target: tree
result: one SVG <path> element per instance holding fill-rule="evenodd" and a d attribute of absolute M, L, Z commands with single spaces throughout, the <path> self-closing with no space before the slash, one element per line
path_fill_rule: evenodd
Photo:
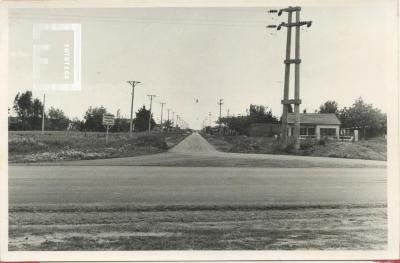
<path fill-rule="evenodd" d="M 144 106 L 137 111 L 139 112 L 136 112 L 136 117 L 133 121 L 134 125 L 134 129 L 138 131 L 144 131 L 148 130 L 148 126 L 150 111 L 145 108 L 145 105 L 142 105 Z M 153 114 L 152 116 L 151 121 L 151 129 L 153 129 L 153 128 L 156 124 L 153 118 Z"/>
<path fill-rule="evenodd" d="M 278 123 L 278 119 L 277 118 L 273 116 L 271 109 L 262 105 L 255 105 L 251 104 L 249 108 L 249 114 L 250 122 L 253 123 Z"/>
<path fill-rule="evenodd" d="M 165 121 L 164 121 L 163 125 L 165 129 L 169 129 L 173 127 L 172 125 L 172 121 L 171 120 L 167 120 Z"/>
<path fill-rule="evenodd" d="M 70 120 L 66 117 L 64 113 L 61 109 L 57 109 L 53 107 L 51 107 L 48 111 L 48 120 L 46 123 L 47 126 L 49 130 L 66 130 L 69 124 Z"/>
<path fill-rule="evenodd" d="M 319 113 L 334 113 L 338 115 L 338 103 L 335 101 L 331 101 L 327 100 L 323 105 L 320 105 Z"/>
<path fill-rule="evenodd" d="M 27 91 L 24 93 L 19 93 L 15 96 L 13 108 L 22 122 L 22 128 L 23 130 L 27 129 L 31 129 L 32 127 L 30 123 L 28 118 L 31 117 L 32 113 L 32 103 L 33 105 L 32 98 L 32 93 L 31 91 Z"/>
<path fill-rule="evenodd" d="M 129 132 L 130 122 L 130 120 L 128 119 L 119 118 L 115 118 L 114 126 L 111 127 L 110 131 L 115 132 Z"/>
<path fill-rule="evenodd" d="M 235 116 L 224 117 L 218 120 L 217 123 L 225 124 L 228 128 L 237 132 L 240 134 L 248 134 L 248 129 L 251 123 L 266 123 L 275 124 L 279 123 L 279 119 L 273 116 L 272 112 L 269 108 L 262 105 L 255 105 L 251 104 L 249 108 L 245 111 L 249 114 L 246 116 L 239 116 L 235 117 Z"/>
<path fill-rule="evenodd" d="M 75 117 L 76 118 L 73 118 L 68 127 L 69 130 L 74 130 L 83 131 L 85 129 L 85 125 L 84 121 L 82 121 Z"/>
<path fill-rule="evenodd" d="M 103 106 L 98 107 L 94 107 L 90 106 L 88 110 L 86 112 L 84 116 L 85 124 L 85 130 L 90 131 L 105 131 L 105 128 L 102 123 L 103 115 L 108 113 L 105 107 Z"/>
<path fill-rule="evenodd" d="M 343 108 L 339 113 L 339 118 L 341 122 L 343 127 L 348 128 L 361 129 L 362 133 L 362 136 L 364 139 L 368 137 L 385 134 L 387 131 L 387 119 L 386 114 L 381 112 L 381 110 L 374 108 L 372 104 L 366 104 L 361 97 L 355 101 L 351 107 L 347 108 Z"/>
<path fill-rule="evenodd" d="M 31 125 L 34 130 L 40 130 L 41 128 L 42 119 L 43 113 L 43 106 L 42 102 L 39 99 L 35 98 L 32 105 L 32 118 Z"/>

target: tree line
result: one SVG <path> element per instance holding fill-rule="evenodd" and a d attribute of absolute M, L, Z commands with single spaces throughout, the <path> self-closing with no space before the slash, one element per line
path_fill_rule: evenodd
<path fill-rule="evenodd" d="M 377 108 L 371 104 L 365 103 L 361 97 L 357 99 L 353 103 L 351 107 L 344 107 L 340 109 L 336 101 L 328 101 L 321 105 L 319 109 L 319 113 L 334 113 L 338 117 L 341 122 L 341 128 L 356 129 L 360 130 L 362 138 L 372 137 L 380 135 L 383 135 L 387 133 L 387 115 Z"/>
<path fill-rule="evenodd" d="M 59 131 L 66 130 L 89 131 L 96 131 L 98 132 L 105 131 L 105 127 L 102 123 L 103 114 L 110 114 L 104 106 L 100 106 L 94 107 L 90 106 L 86 111 L 82 120 L 75 118 L 71 119 L 65 115 L 63 110 L 51 107 L 45 112 L 43 112 L 43 102 L 38 98 L 33 98 L 31 90 L 16 94 L 12 107 L 17 116 L 15 117 L 9 117 L 9 130 L 41 130 L 42 126 L 42 118 L 44 113 L 44 118 L 45 130 L 52 130 Z M 148 126 L 150 111 L 143 105 L 135 114 L 133 121 L 135 131 L 143 131 L 148 130 Z M 130 119 L 120 118 L 118 115 L 115 119 L 115 125 L 111 127 L 110 131 L 115 132 L 128 132 L 130 125 Z M 162 125 L 166 128 L 172 128 L 172 121 L 167 121 Z M 153 129 L 156 125 L 152 114 L 151 119 L 151 129 Z"/>
<path fill-rule="evenodd" d="M 341 122 L 341 127 L 351 129 L 359 129 L 363 138 L 376 136 L 386 134 L 387 130 L 387 116 L 381 110 L 366 102 L 360 97 L 349 107 L 339 108 L 338 102 L 329 100 L 320 106 L 316 113 L 332 113 L 336 115 Z M 75 118 L 71 119 L 64 114 L 63 110 L 51 107 L 44 113 L 45 125 L 45 130 L 65 130 L 69 129 L 81 131 L 105 131 L 102 121 L 103 114 L 110 114 L 104 106 L 93 107 L 91 106 L 86 111 L 82 120 Z M 13 105 L 13 109 L 17 116 L 10 118 L 9 125 L 9 130 L 41 130 L 42 125 L 43 107 L 42 101 L 38 98 L 33 98 L 31 90 L 22 93 L 18 93 L 15 97 Z M 272 114 L 272 110 L 267 106 L 251 104 L 246 111 L 246 115 L 233 116 L 227 116 L 217 120 L 217 124 L 221 124 L 240 134 L 248 134 L 248 127 L 254 123 L 259 123 L 280 124 L 281 120 Z M 133 122 L 135 131 L 144 131 L 148 129 L 148 123 L 150 111 L 143 105 L 135 114 Z M 130 125 L 130 119 L 120 118 L 118 113 L 115 119 L 115 125 L 109 130 L 115 132 L 128 132 Z M 163 129 L 168 129 L 172 128 L 172 122 L 169 120 L 163 123 Z M 152 129 L 157 125 L 152 116 L 151 121 L 151 127 Z"/>
<path fill-rule="evenodd" d="M 254 105 L 252 103 L 246 111 L 246 115 L 233 116 L 235 115 L 223 117 L 218 119 L 217 124 L 222 124 L 232 130 L 238 132 L 236 133 L 248 135 L 248 129 L 251 124 L 256 123 L 262 123 L 279 124 L 279 119 L 272 114 L 272 110 L 265 106 L 261 105 Z"/>

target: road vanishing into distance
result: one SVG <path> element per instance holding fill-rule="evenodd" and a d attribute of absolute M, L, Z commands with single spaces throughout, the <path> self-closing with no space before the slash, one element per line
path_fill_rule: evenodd
<path fill-rule="evenodd" d="M 166 153 L 128 158 L 76 161 L 28 165 L 9 165 L 10 242 L 10 249 L 38 249 L 47 250 L 67 248 L 80 249 L 213 249 L 322 249 L 328 247 L 332 249 L 381 249 L 386 247 L 386 162 L 374 161 L 294 156 L 226 153 L 218 152 L 199 133 L 193 133 Z M 80 248 L 74 247 L 71 239 L 77 236 L 88 242 L 87 247 Z M 213 236 L 216 241 L 203 241 Z M 91 237 L 97 242 L 89 243 Z M 259 232 L 252 229 L 258 226 Z"/>

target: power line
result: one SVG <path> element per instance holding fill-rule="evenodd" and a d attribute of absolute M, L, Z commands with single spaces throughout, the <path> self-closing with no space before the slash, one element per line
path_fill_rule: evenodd
<path fill-rule="evenodd" d="M 105 17 L 99 16 L 61 15 L 33 14 L 28 15 L 22 14 L 18 16 L 13 15 L 9 15 L 9 18 L 16 19 L 28 19 L 51 20 L 74 19 L 78 18 L 86 22 L 97 21 L 109 23 L 109 22 L 122 23 L 135 23 L 142 24 L 140 23 L 151 24 L 181 25 L 204 26 L 241 27 L 261 27 L 266 21 L 254 21 L 244 20 L 239 21 L 231 20 L 208 20 L 174 19 L 164 19 L 142 18 L 116 18 L 104 16 Z M 222 22 L 224 23 L 217 23 Z"/>

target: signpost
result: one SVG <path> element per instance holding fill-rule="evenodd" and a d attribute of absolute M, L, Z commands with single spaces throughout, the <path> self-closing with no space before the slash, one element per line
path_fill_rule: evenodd
<path fill-rule="evenodd" d="M 110 114 L 103 114 L 102 124 L 105 126 L 106 126 L 106 144 L 108 144 L 108 132 L 111 126 L 113 126 L 115 121 L 114 119 L 114 115 Z"/>

